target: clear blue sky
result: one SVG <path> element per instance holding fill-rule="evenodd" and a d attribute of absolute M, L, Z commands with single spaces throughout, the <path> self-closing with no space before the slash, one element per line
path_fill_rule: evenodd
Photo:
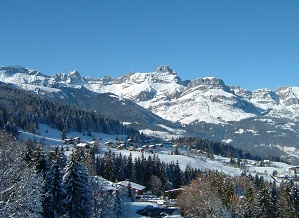
<path fill-rule="evenodd" d="M 49 1 L 41 0 L 0 0 L 0 66 L 18 65 L 27 67 L 49 75 L 59 72 L 67 73 L 72 70 L 78 70 L 82 76 L 88 76 L 92 78 L 100 78 L 106 75 L 117 77 L 131 72 L 151 72 L 161 65 L 168 65 L 175 70 L 182 79 L 194 79 L 207 76 L 213 76 L 221 78 L 229 85 L 239 85 L 252 91 L 258 88 L 269 88 L 273 90 L 279 86 L 299 86 L 299 0 L 293 0 L 141 0 L 87 0 L 53 0 Z"/>

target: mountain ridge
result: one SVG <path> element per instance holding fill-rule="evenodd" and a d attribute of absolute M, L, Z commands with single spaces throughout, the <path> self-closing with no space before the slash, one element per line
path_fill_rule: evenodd
<path fill-rule="evenodd" d="M 185 124 L 201 121 L 212 123 L 223 123 L 231 121 L 237 121 L 251 117 L 267 113 L 271 113 L 275 117 L 279 112 L 284 111 L 281 115 L 285 113 L 289 115 L 292 114 L 292 118 L 298 120 L 299 113 L 295 111 L 299 108 L 299 87 L 280 87 L 273 91 L 269 89 L 258 89 L 252 92 L 244 88 L 231 86 L 226 85 L 222 79 L 214 77 L 210 77 L 198 78 L 192 81 L 188 80 L 182 81 L 175 71 L 168 66 L 162 65 L 152 72 L 146 73 L 129 73 L 118 78 L 105 77 L 97 79 L 82 77 L 78 71 L 72 71 L 67 74 L 60 73 L 49 76 L 42 74 L 41 72 L 22 67 L 0 67 L 0 81 L 15 84 L 21 86 L 35 85 L 49 88 L 68 87 L 77 88 L 84 87 L 96 93 L 112 93 L 116 95 L 120 98 L 131 100 L 165 119 L 175 122 L 179 122 Z M 188 111 L 186 107 L 190 108 L 192 104 L 192 110 L 197 108 L 206 115 L 200 116 L 199 114 L 195 115 Z M 177 114 L 176 118 L 170 114 Z M 187 117 L 190 119 L 183 119 Z"/>

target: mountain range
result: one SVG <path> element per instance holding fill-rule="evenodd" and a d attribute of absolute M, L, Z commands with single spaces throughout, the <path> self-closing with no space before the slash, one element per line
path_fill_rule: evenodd
<path fill-rule="evenodd" d="M 67 74 L 59 73 L 50 76 L 37 71 L 22 67 L 9 66 L 0 68 L 0 81 L 11 84 L 34 93 L 68 104 L 74 104 L 82 108 L 97 111 L 106 116 L 116 119 L 145 133 L 167 138 L 187 135 L 204 137 L 228 143 L 254 153 L 269 155 L 279 155 L 294 163 L 299 163 L 299 145 L 298 141 L 299 125 L 299 87 L 279 87 L 274 91 L 267 89 L 260 89 L 253 91 L 237 86 L 226 85 L 222 79 L 213 77 L 199 78 L 193 81 L 188 80 L 184 81 L 179 77 L 177 73 L 168 66 L 161 66 L 152 72 L 142 72 L 130 73 L 117 78 L 107 76 L 97 79 L 82 77 L 78 71 L 73 71 Z"/>

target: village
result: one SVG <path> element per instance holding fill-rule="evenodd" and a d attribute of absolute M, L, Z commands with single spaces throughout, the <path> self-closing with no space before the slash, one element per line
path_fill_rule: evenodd
<path fill-rule="evenodd" d="M 185 145 L 174 144 L 170 141 L 164 141 L 155 143 L 155 140 L 146 140 L 138 143 L 131 139 L 121 140 L 117 138 L 114 140 L 105 140 L 89 141 L 83 140 L 79 137 L 72 138 L 68 138 L 64 139 L 64 143 L 66 146 L 66 150 L 68 150 L 74 146 L 80 147 L 88 149 L 93 148 L 100 149 L 106 148 L 116 150 L 127 154 L 129 152 L 139 152 L 145 154 L 156 154 L 179 155 L 186 156 L 206 161 L 207 159 L 214 160 L 222 160 L 226 165 L 232 164 L 232 159 L 227 158 L 215 155 L 212 157 L 205 151 L 202 150 L 190 149 Z M 278 180 L 288 180 L 292 179 L 296 181 L 298 176 L 299 170 L 299 166 L 288 166 L 286 163 L 285 166 L 276 166 L 278 163 L 265 159 L 260 161 L 252 160 L 240 159 L 242 160 L 233 159 L 234 164 L 235 163 L 239 162 L 237 166 L 243 171 L 256 173 L 262 175 L 274 177 Z M 280 171 L 274 168 L 279 167 Z"/>
<path fill-rule="evenodd" d="M 225 167 L 234 168 L 236 175 L 243 172 L 255 174 L 262 176 L 269 180 L 279 182 L 288 180 L 292 180 L 296 181 L 299 169 L 299 166 L 289 166 L 286 164 L 279 165 L 281 164 L 267 160 L 256 161 L 252 160 L 240 160 L 239 165 L 234 164 L 232 167 L 231 159 L 220 156 L 214 155 L 213 158 L 209 158 L 206 152 L 201 150 L 189 149 L 183 145 L 173 144 L 168 141 L 155 143 L 155 140 L 149 140 L 138 143 L 134 142 L 132 139 L 120 140 L 82 141 L 79 137 L 65 138 L 64 143 L 67 151 L 74 146 L 80 147 L 84 149 L 89 149 L 94 148 L 100 153 L 106 150 L 111 150 L 122 153 L 126 155 L 130 153 L 148 155 L 156 154 L 177 157 L 180 161 L 182 157 L 188 157 L 210 163 L 221 161 Z M 179 209 L 176 204 L 176 197 L 185 187 L 166 191 L 160 196 L 154 195 L 151 193 L 146 192 L 146 187 L 128 180 L 116 182 L 109 181 L 102 178 L 108 192 L 112 192 L 118 188 L 126 188 L 131 187 L 134 191 L 134 200 L 131 204 L 135 205 L 135 212 L 142 216 L 161 216 L 159 217 L 172 215 L 179 216 Z"/>
<path fill-rule="evenodd" d="M 101 134 L 93 133 L 93 137 L 89 137 L 75 132 L 68 134 L 68 137 L 61 141 L 59 132 L 45 125 L 41 125 L 40 135 L 34 135 L 22 132 L 23 136 L 37 140 L 44 143 L 44 149 L 52 150 L 54 146 L 58 146 L 63 147 L 67 156 L 71 153 L 74 147 L 79 147 L 83 150 L 89 151 L 92 150 L 96 151 L 97 155 L 102 155 L 106 152 L 111 151 L 117 154 L 121 154 L 128 157 L 131 154 L 133 158 L 143 155 L 146 158 L 153 155 L 158 155 L 160 159 L 166 162 L 178 162 L 182 170 L 188 165 L 201 170 L 217 170 L 233 176 L 239 176 L 243 173 L 262 176 L 269 181 L 276 181 L 277 186 L 283 181 L 292 180 L 296 181 L 299 167 L 279 162 L 275 162 L 268 160 L 261 160 L 261 161 L 245 159 L 238 160 L 235 158 L 232 165 L 232 159 L 219 155 L 210 155 L 205 151 L 201 150 L 191 149 L 185 144 L 174 144 L 170 141 L 145 140 L 138 143 L 131 139 L 124 136 Z M 130 217 L 158 216 L 179 217 L 180 212 L 176 202 L 176 196 L 184 190 L 184 186 L 178 188 L 165 191 L 160 195 L 155 195 L 147 191 L 146 187 L 135 182 L 127 180 L 119 181 L 110 181 L 98 176 L 98 180 L 102 181 L 103 190 L 109 194 L 116 190 L 126 190 L 130 186 L 134 191 L 134 197 L 131 203 L 132 209 Z"/>

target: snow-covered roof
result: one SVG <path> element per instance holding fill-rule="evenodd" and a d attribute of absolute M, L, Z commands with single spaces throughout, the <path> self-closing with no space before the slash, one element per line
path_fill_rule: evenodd
<path fill-rule="evenodd" d="M 79 143 L 75 146 L 80 147 L 85 147 L 89 144 L 85 143 Z"/>
<path fill-rule="evenodd" d="M 124 186 L 126 187 L 130 184 L 133 189 L 140 190 L 144 190 L 146 187 L 136 183 L 125 180 L 126 181 L 122 181 L 115 184 L 119 185 Z"/>

